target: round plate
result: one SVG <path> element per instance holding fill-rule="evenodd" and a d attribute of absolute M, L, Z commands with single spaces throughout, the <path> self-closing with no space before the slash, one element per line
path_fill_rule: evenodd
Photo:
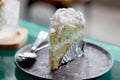
<path fill-rule="evenodd" d="M 49 48 L 42 49 L 42 50 L 37 53 L 38 56 L 35 61 L 31 62 L 21 63 L 18 62 L 16 57 L 18 56 L 16 55 L 22 52 L 29 51 L 31 47 L 31 45 L 27 45 L 19 50 L 17 52 L 15 55 L 14 59 L 15 61 L 16 66 L 21 70 L 26 73 L 33 76 L 37 77 L 41 79 L 48 80 L 48 79 L 59 80 L 76 80 L 87 79 L 91 79 L 96 78 L 101 76 L 110 70 L 113 64 L 113 59 L 111 55 L 107 51 L 100 47 L 96 45 L 91 43 L 87 43 L 87 44 L 85 48 L 85 55 L 82 56 L 71 62 L 67 63 L 67 64 L 60 67 L 59 69 L 52 72 L 50 71 L 49 58 Z"/>

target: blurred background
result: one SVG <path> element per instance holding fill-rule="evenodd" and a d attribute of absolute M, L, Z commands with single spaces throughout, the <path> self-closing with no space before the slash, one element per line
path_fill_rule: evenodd
<path fill-rule="evenodd" d="M 83 12 L 85 14 L 86 22 L 86 33 L 87 37 L 89 37 L 98 40 L 106 42 L 117 45 L 120 45 L 120 0 L 19 0 L 21 1 L 21 5 L 20 18 L 23 19 L 48 27 L 49 27 L 49 20 L 50 18 L 58 8 L 63 8 L 72 7 Z"/>

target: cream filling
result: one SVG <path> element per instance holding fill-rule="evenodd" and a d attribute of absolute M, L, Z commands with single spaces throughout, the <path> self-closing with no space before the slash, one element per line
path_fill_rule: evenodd
<path fill-rule="evenodd" d="M 63 42 L 56 45 L 52 45 L 51 44 L 50 51 L 54 52 L 58 50 L 58 49 L 62 47 L 66 44 L 69 43 L 73 43 L 74 40 L 80 38 L 78 37 L 82 37 L 84 35 L 82 30 L 79 31 L 71 37 Z"/>

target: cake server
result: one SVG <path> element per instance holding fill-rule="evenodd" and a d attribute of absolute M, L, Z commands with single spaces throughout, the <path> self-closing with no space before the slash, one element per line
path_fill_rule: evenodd
<path fill-rule="evenodd" d="M 80 41 L 75 43 L 68 49 L 68 50 L 64 56 L 63 57 L 60 64 L 61 65 L 73 60 L 83 55 L 84 55 L 84 48 L 86 44 L 84 41 Z"/>

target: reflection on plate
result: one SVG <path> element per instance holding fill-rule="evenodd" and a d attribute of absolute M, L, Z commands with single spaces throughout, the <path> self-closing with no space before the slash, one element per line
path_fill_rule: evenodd
<path fill-rule="evenodd" d="M 46 48 L 42 50 L 37 53 L 38 56 L 35 62 L 30 64 L 32 64 L 32 65 L 28 67 L 24 67 L 23 65 L 25 64 L 19 64 L 16 59 L 16 55 L 21 52 L 23 52 L 29 50 L 30 50 L 31 45 L 28 45 L 17 51 L 17 53 L 16 53 L 14 58 L 16 66 L 21 70 L 26 73 L 35 77 L 37 77 L 44 80 L 52 79 L 55 80 L 73 80 L 90 79 L 97 78 L 101 76 L 110 70 L 113 64 L 113 60 L 111 54 L 110 55 L 107 51 L 100 47 L 96 45 L 91 43 L 87 43 L 85 50 L 85 55 L 84 55 L 81 57 L 69 63 L 68 64 L 61 67 L 57 70 L 53 72 L 50 71 L 49 58 L 49 48 Z M 31 63 L 26 63 L 29 64 Z"/>

